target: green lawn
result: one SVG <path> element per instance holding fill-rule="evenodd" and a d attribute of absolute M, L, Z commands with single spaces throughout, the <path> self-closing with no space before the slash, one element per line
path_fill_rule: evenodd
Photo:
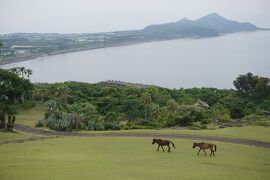
<path fill-rule="evenodd" d="M 27 125 L 33 127 L 35 127 L 36 121 L 40 119 L 42 119 L 44 118 L 44 114 L 45 112 L 43 108 L 39 106 L 37 106 L 33 108 L 28 110 L 19 110 L 17 116 L 16 123 Z"/>
<path fill-rule="evenodd" d="M 0 146 L 0 179 L 7 180 L 51 180 L 55 179 L 60 180 L 71 180 L 78 179 L 82 180 L 97 179 L 115 179 L 119 180 L 140 179 L 153 180 L 174 179 L 181 179 L 220 180 L 224 179 L 237 180 L 243 179 L 248 180 L 263 180 L 270 179 L 270 153 L 269 149 L 248 146 L 217 142 L 217 147 L 216 157 L 206 157 L 202 154 L 197 156 L 197 149 L 191 149 L 192 141 L 188 140 L 174 140 L 177 149 L 170 153 L 156 152 L 156 145 L 151 145 L 151 138 L 105 137 L 96 137 L 92 138 L 88 137 L 66 137 L 64 138 L 48 139 L 43 141 L 29 142 L 18 144 L 8 144 Z"/>
<path fill-rule="evenodd" d="M 0 131 L 0 142 L 3 141 L 8 140 L 23 139 L 29 137 L 30 135 L 25 133 L 17 132 L 6 132 Z"/>

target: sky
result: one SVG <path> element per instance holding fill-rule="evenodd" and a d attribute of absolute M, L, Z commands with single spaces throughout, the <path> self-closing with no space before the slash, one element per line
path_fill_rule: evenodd
<path fill-rule="evenodd" d="M 103 32 L 123 30 L 140 29 L 148 25 L 177 21 L 185 17 L 191 19 L 195 19 L 210 13 L 216 12 L 224 17 L 242 22 L 250 22 L 260 27 L 266 27 L 270 28 L 270 0 L 0 0 L 0 34 L 20 32 L 32 32 L 47 33 L 51 32 L 62 33 L 82 33 Z"/>

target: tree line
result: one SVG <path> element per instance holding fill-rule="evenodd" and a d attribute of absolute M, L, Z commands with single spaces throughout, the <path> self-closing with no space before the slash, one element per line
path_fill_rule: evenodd
<path fill-rule="evenodd" d="M 198 88 L 184 89 L 169 89 L 155 86 L 151 86 L 143 88 L 121 85 L 95 84 L 76 82 L 52 83 L 53 84 L 45 83 L 31 84 L 27 78 L 32 74 L 31 70 L 17 68 L 17 70 L 1 70 L 1 77 L 0 81 L 1 93 L 1 112 L 7 112 L 5 107 L 12 107 L 12 105 L 30 99 L 45 106 L 46 112 L 43 119 L 38 120 L 36 126 L 46 126 L 51 129 L 68 131 L 81 129 L 92 130 L 112 130 L 125 129 L 148 128 L 159 128 L 177 126 L 190 126 L 198 128 L 206 128 L 208 124 L 216 120 L 223 122 L 227 122 L 233 119 L 237 119 L 254 116 L 259 116 L 268 117 L 270 113 L 270 82 L 269 78 L 256 76 L 250 73 L 237 77 L 234 82 L 235 89 Z M 12 82 L 18 79 L 18 83 L 11 83 L 11 87 L 2 91 L 2 87 L 7 86 L 8 82 Z M 4 86 L 2 82 L 6 82 Z"/>

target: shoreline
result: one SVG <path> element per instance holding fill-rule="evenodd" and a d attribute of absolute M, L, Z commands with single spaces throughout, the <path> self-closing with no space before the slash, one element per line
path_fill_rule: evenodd
<path fill-rule="evenodd" d="M 61 50 L 53 52 L 48 53 L 32 54 L 24 56 L 18 57 L 14 57 L 3 60 L 0 60 L 0 66 L 2 66 L 15 63 L 26 61 L 33 59 L 41 58 L 43 57 L 56 55 L 63 54 L 71 53 L 76 52 L 93 50 L 105 48 L 118 47 L 123 46 L 134 45 L 138 44 L 155 42 L 166 41 L 176 40 L 185 39 L 194 39 L 194 40 L 198 39 L 202 39 L 215 38 L 225 36 L 229 34 L 222 34 L 218 36 L 200 37 L 180 37 L 176 38 L 176 37 L 171 38 L 157 39 L 148 39 L 136 41 L 122 42 L 122 43 L 103 45 L 104 46 L 88 47 L 84 47 L 72 49 Z M 259 31 L 269 31 L 270 29 L 259 29 L 261 30 L 256 30 Z M 243 33 L 241 32 L 235 32 L 238 33 Z M 234 33 L 228 33 L 231 34 L 236 34 Z"/>
<path fill-rule="evenodd" d="M 16 57 L 10 58 L 4 60 L 0 60 L 0 66 L 4 65 L 11 64 L 19 62 L 27 61 L 33 59 L 35 59 L 43 57 L 56 55 L 63 54 L 71 53 L 75 52 L 86 51 L 100 49 L 104 48 L 117 47 L 121 46 L 132 45 L 144 43 L 158 41 L 165 41 L 163 40 L 155 40 L 153 41 L 146 41 L 130 42 L 126 43 L 114 44 L 103 46 L 97 47 L 79 48 L 75 49 L 63 50 L 52 52 L 45 54 L 46 53 L 40 54 L 33 54 L 25 56 L 20 57 Z"/>
<path fill-rule="evenodd" d="M 0 60 L 0 66 L 16 63 L 26 61 L 43 57 L 56 55 L 63 54 L 71 53 L 76 52 L 93 50 L 105 48 L 118 47 L 132 45 L 155 42 L 166 41 L 176 40 L 183 39 L 201 39 L 203 38 L 196 37 L 190 38 L 192 37 L 184 37 L 180 38 L 163 39 L 153 40 L 146 40 L 130 42 L 126 42 L 117 44 L 112 44 L 103 46 L 79 48 L 76 49 L 62 50 L 57 51 L 48 53 L 46 55 L 45 53 L 41 54 L 33 54 L 21 57 L 17 57 L 9 58 L 4 60 Z M 212 37 L 204 37 L 206 38 L 210 38 L 221 37 L 219 36 L 216 36 Z"/>

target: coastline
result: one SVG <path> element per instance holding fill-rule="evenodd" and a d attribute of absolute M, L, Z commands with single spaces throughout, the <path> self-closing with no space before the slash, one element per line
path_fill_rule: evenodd
<path fill-rule="evenodd" d="M 162 41 L 166 41 L 182 39 L 202 39 L 199 37 L 192 37 L 194 38 L 188 37 L 183 37 L 179 38 L 169 38 L 163 39 L 145 40 L 130 42 L 126 42 L 115 44 L 111 44 L 103 46 L 91 47 L 86 47 L 78 48 L 74 49 L 62 50 L 57 51 L 48 53 L 36 54 L 26 55 L 28 56 L 17 57 L 9 58 L 4 60 L 0 60 L 0 66 L 14 63 L 26 61 L 33 59 L 35 59 L 46 56 L 51 56 L 60 54 L 64 54 L 76 52 L 93 50 L 98 49 L 114 47 L 125 46 L 138 44 L 145 43 L 155 42 Z M 212 37 L 203 37 L 206 38 L 211 38 L 218 37 L 220 36 L 216 36 Z"/>
<path fill-rule="evenodd" d="M 16 57 L 10 58 L 4 60 L 0 60 L 0 66 L 19 62 L 27 61 L 29 60 L 38 58 L 46 56 L 51 56 L 60 54 L 64 54 L 76 52 L 92 50 L 105 48 L 114 47 L 130 45 L 138 44 L 143 43 L 150 42 L 154 42 L 152 41 L 139 41 L 137 42 L 130 42 L 126 43 L 112 44 L 104 46 L 92 47 L 79 48 L 73 49 L 63 50 L 52 52 L 45 54 L 46 53 L 40 54 L 33 54 L 25 56 L 20 57 Z M 158 40 L 153 40 L 156 41 Z"/>
<path fill-rule="evenodd" d="M 51 56 L 60 54 L 64 54 L 76 52 L 93 50 L 98 49 L 114 47 L 125 46 L 139 44 L 143 43 L 147 43 L 163 41 L 167 41 L 183 39 L 200 39 L 211 38 L 215 38 L 230 34 L 236 34 L 234 33 L 230 33 L 226 34 L 220 34 L 219 36 L 199 37 L 177 37 L 179 38 L 174 37 L 170 38 L 150 39 L 143 39 L 136 41 L 122 42 L 115 44 L 109 44 L 101 46 L 91 47 L 84 47 L 72 49 L 61 50 L 53 52 L 47 53 L 32 54 L 18 57 L 14 57 L 3 60 L 0 60 L 0 66 L 19 62 L 28 61 L 28 60 L 40 58 L 46 56 Z M 260 29 L 256 31 L 269 31 L 270 29 Z M 241 32 L 236 32 L 239 33 L 243 33 Z M 247 31 L 245 32 L 249 32 L 251 31 Z"/>

